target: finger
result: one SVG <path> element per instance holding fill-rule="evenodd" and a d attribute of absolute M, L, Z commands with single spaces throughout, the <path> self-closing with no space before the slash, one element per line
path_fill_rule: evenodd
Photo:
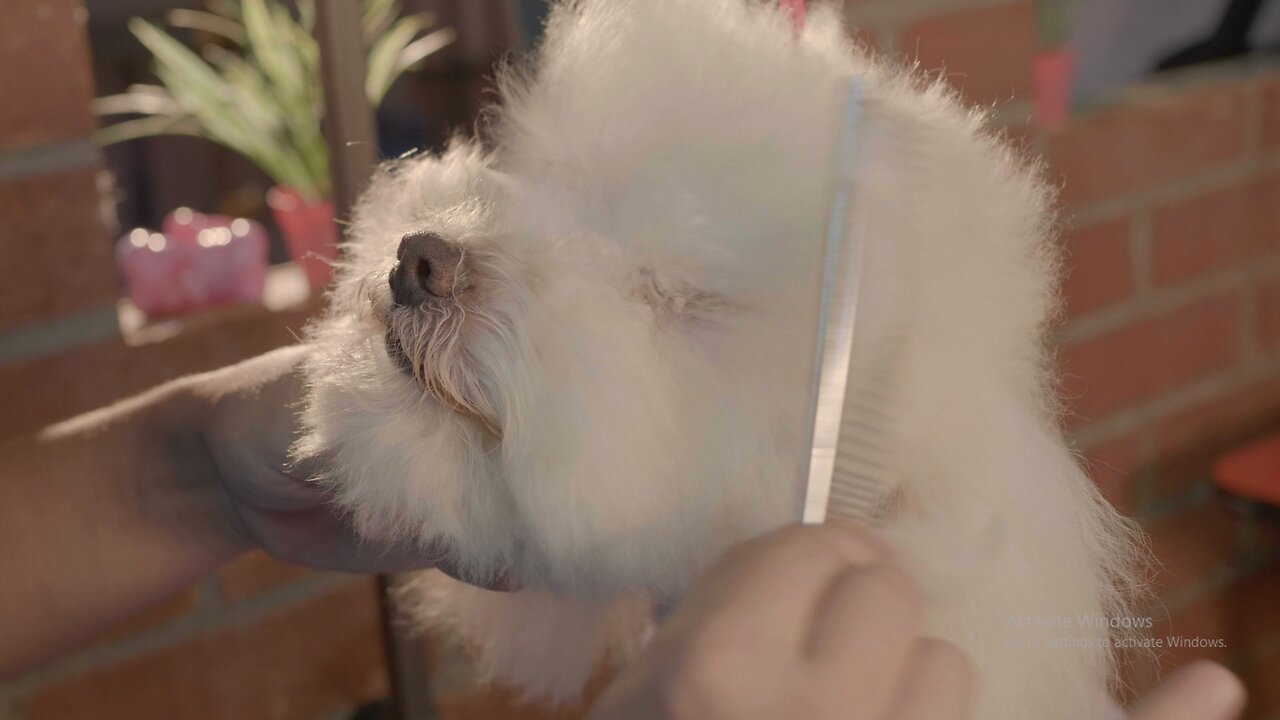
<path fill-rule="evenodd" d="M 730 551 L 691 592 L 686 606 L 712 611 L 714 626 L 707 631 L 721 630 L 736 635 L 750 631 L 750 637 L 770 644 L 781 642 L 803 653 L 817 605 L 831 582 L 851 566 L 881 562 L 885 555 L 881 543 L 860 527 L 831 525 L 818 527 L 791 526 L 744 544 Z"/>
<path fill-rule="evenodd" d="M 922 602 L 913 582 L 900 570 L 892 566 L 882 564 L 847 570 L 833 582 L 821 600 L 809 633 L 808 656 L 813 660 L 819 683 L 845 687 L 855 681 L 859 687 L 859 704 L 872 716 L 878 716 L 893 700 L 902 675 L 912 654 L 922 616 Z"/>
<path fill-rule="evenodd" d="M 885 716 L 890 720 L 967 720 L 973 717 L 975 674 L 971 661 L 960 649 L 950 643 L 930 638 L 923 638 L 916 641 L 907 676 L 900 685 L 893 709 Z"/>
<path fill-rule="evenodd" d="M 1235 720 L 1244 709 L 1246 697 L 1244 688 L 1240 680 L 1223 666 L 1202 660 L 1187 666 L 1176 672 L 1140 704 L 1134 713 L 1130 716 L 1130 720 Z"/>

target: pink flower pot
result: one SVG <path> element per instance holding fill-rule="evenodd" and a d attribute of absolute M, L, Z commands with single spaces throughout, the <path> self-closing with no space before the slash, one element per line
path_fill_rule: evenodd
<path fill-rule="evenodd" d="M 289 254 L 303 270 L 312 289 L 323 289 L 332 277 L 333 263 L 337 257 L 338 230 L 335 223 L 332 203 L 326 200 L 317 202 L 309 201 L 292 188 L 277 185 L 268 191 L 266 200 L 281 231 Z"/>
<path fill-rule="evenodd" d="M 246 219 L 203 215 L 181 207 L 165 219 L 163 234 L 141 228 L 135 229 L 120 239 L 116 247 L 117 263 L 125 277 L 131 301 L 149 317 L 175 316 L 224 305 L 260 302 L 266 277 L 268 244 L 266 232 L 260 224 Z"/>

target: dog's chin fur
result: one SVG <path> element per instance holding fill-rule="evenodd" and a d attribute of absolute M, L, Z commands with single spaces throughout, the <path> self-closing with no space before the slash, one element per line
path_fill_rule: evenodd
<path fill-rule="evenodd" d="M 746 0 L 583 0 L 557 8 L 533 73 L 506 72 L 495 152 L 459 140 L 444 156 L 407 159 L 384 167 L 357 210 L 329 314 L 310 330 L 309 394 L 300 456 L 323 456 L 330 470 L 322 479 L 364 534 L 445 549 L 466 578 L 480 584 L 505 574 L 529 589 L 510 595 L 492 594 L 431 574 L 421 582 L 426 615 L 468 637 L 496 678 L 538 695 L 571 699 L 603 659 L 624 660 L 642 641 L 650 601 L 670 602 L 722 548 L 796 518 L 816 296 L 840 78 L 854 71 L 867 76 L 866 137 L 859 200 L 868 245 L 866 297 L 894 295 L 908 310 L 894 321 L 909 339 L 901 365 L 889 482 L 897 502 L 885 532 L 928 597 L 928 630 L 967 649 L 981 667 L 980 717 L 989 720 L 1102 718 L 1113 665 L 1100 631 L 1074 620 L 1122 612 L 1133 574 L 1130 530 L 1098 496 L 1061 439 L 1042 332 L 1055 307 L 1056 252 L 1050 240 L 1050 195 L 1035 169 L 1019 161 L 940 85 L 878 62 L 850 45 L 835 8 L 816 7 L 798 40 L 780 10 Z M 419 308 L 394 305 L 387 282 L 403 234 L 436 232 L 462 251 L 465 290 Z M 1094 641 L 1091 648 L 1047 647 L 1071 639 Z"/>

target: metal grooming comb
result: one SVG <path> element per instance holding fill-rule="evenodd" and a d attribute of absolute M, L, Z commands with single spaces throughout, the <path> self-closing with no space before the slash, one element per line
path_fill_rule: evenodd
<path fill-rule="evenodd" d="M 802 521 L 806 524 L 820 524 L 829 516 L 875 523 L 882 514 L 884 480 L 879 443 L 884 439 L 883 406 L 877 399 L 878 378 L 874 362 L 866 356 L 875 352 L 856 340 L 865 238 L 855 237 L 854 209 L 863 122 L 865 79 L 855 75 L 848 80 L 838 136 L 823 259 L 823 282 L 819 307 L 818 342 L 815 360 L 812 443 L 808 466 Z"/>

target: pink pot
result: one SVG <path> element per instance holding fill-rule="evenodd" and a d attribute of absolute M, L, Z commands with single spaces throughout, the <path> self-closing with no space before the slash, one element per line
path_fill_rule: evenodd
<path fill-rule="evenodd" d="M 223 305 L 260 302 L 266 277 L 268 244 L 266 232 L 260 224 L 246 219 L 196 213 L 187 208 L 179 208 L 165 219 L 162 234 L 138 227 L 120 239 L 116 247 L 117 264 L 126 278 L 130 300 L 149 317 L 175 316 Z"/>
<path fill-rule="evenodd" d="M 285 186 L 275 186 L 268 191 L 266 200 L 281 231 L 289 254 L 303 270 L 312 289 L 321 289 L 327 285 L 332 276 L 333 264 L 337 257 L 338 230 L 335 223 L 332 203 L 326 200 L 317 202 L 309 201 L 293 189 Z"/>

